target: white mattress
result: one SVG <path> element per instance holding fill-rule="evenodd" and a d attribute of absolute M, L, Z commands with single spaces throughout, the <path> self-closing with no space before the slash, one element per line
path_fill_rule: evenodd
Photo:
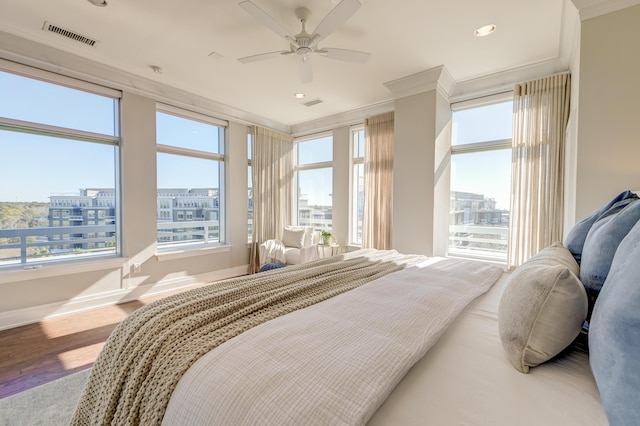
<path fill-rule="evenodd" d="M 589 366 L 587 354 L 577 349 L 569 350 L 554 360 L 531 369 L 529 374 L 520 373 L 509 362 L 502 347 L 498 333 L 497 308 L 507 275 L 505 274 L 490 291 L 473 302 L 465 309 L 436 344 L 408 373 L 370 420 L 368 425 L 492 425 L 532 425 L 608 425 L 595 382 Z"/>

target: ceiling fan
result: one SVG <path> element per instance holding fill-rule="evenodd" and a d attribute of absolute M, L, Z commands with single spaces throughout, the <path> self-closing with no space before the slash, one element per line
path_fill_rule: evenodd
<path fill-rule="evenodd" d="M 289 42 L 289 50 L 271 52 L 239 58 L 238 61 L 242 63 L 249 63 L 284 55 L 297 55 L 300 59 L 300 79 L 302 83 L 309 83 L 312 79 L 311 55 L 316 54 L 334 59 L 359 63 L 366 63 L 372 54 L 353 50 L 334 48 L 319 48 L 317 44 L 345 22 L 362 6 L 358 0 L 343 0 L 330 11 L 311 34 L 307 33 L 305 26 L 307 19 L 311 12 L 306 7 L 299 7 L 294 11 L 302 27 L 301 32 L 294 36 L 272 17 L 252 2 L 247 0 L 238 3 L 246 12 L 253 16 L 264 25 Z"/>

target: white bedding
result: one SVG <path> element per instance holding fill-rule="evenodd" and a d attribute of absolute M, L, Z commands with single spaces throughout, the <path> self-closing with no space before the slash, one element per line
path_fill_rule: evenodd
<path fill-rule="evenodd" d="M 412 368 L 370 420 L 369 425 L 470 425 L 567 426 L 608 425 L 597 388 L 589 366 L 587 354 L 578 349 L 569 350 L 556 359 L 531 369 L 529 374 L 520 373 L 508 361 L 498 335 L 497 308 L 507 274 L 489 292 L 475 300 L 463 311 L 426 355 Z"/>
<path fill-rule="evenodd" d="M 420 359 L 467 304 L 490 287 L 501 273 L 501 269 L 467 261 L 431 258 L 420 265 L 384 277 L 331 299 L 259 325 L 226 342 L 202 357 L 184 374 L 171 396 L 163 421 L 163 425 L 248 424 L 306 425 L 315 424 L 364 424 L 385 399 L 411 366 Z"/>

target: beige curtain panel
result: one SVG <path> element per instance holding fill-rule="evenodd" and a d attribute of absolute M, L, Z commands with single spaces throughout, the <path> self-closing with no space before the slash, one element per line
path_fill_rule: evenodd
<path fill-rule="evenodd" d="M 293 215 L 293 136 L 256 126 L 252 128 L 252 150 L 253 156 L 252 175 L 253 223 L 249 273 L 257 272 L 260 264 L 259 255 L 259 245 L 266 240 L 275 238 L 280 239 L 284 226 L 292 224 Z"/>
<path fill-rule="evenodd" d="M 562 240 L 563 216 L 563 201 L 564 159 L 566 131 L 569 114 L 570 88 L 570 74 L 564 73 L 516 85 L 514 89 L 513 108 L 512 167 L 511 201 L 508 264 L 510 270 L 520 265 L 543 248 L 554 242 Z"/>
<path fill-rule="evenodd" d="M 393 159 L 394 137 L 394 113 L 390 112 L 366 119 L 365 126 L 364 190 L 364 203 L 362 241 L 362 248 L 391 249 L 392 245 L 393 193 Z"/>

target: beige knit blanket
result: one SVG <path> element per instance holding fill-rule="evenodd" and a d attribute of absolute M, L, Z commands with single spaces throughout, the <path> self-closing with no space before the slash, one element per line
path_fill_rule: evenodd
<path fill-rule="evenodd" d="M 71 421 L 71 425 L 152 425 L 161 423 L 169 400 L 176 385 L 187 369 L 199 358 L 222 343 L 255 326 L 287 313 L 309 306 L 360 286 L 368 282 L 424 260 L 424 256 L 401 255 L 394 251 L 361 250 L 357 252 L 225 281 L 165 298 L 140 308 L 120 323 L 109 338 L 94 365 L 88 382 Z"/>

